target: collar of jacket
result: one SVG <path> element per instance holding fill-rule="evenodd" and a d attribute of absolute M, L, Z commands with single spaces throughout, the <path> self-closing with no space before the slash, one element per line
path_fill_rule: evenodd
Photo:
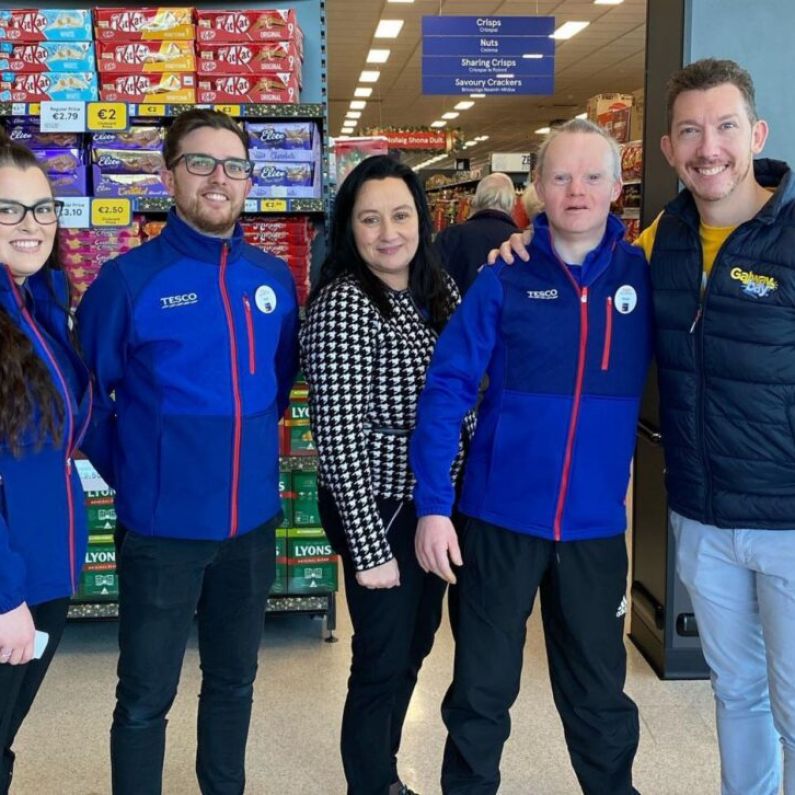
<path fill-rule="evenodd" d="M 755 177 L 761 186 L 768 188 L 775 188 L 774 194 L 755 217 L 756 221 L 769 225 L 774 223 L 788 204 L 795 202 L 795 176 L 789 166 L 783 161 L 761 158 L 753 161 Z M 691 192 L 684 188 L 665 208 L 666 212 L 682 217 L 692 228 L 698 231 L 700 216 Z"/>
<path fill-rule="evenodd" d="M 620 219 L 609 213 L 604 236 L 599 245 L 588 254 L 582 264 L 582 277 L 580 281 L 582 286 L 590 286 L 609 266 L 616 245 L 624 238 L 625 228 Z M 533 235 L 531 243 L 531 259 L 533 247 L 548 258 L 562 262 L 560 256 L 554 249 L 546 212 L 542 212 L 533 220 Z"/>
<path fill-rule="evenodd" d="M 219 264 L 224 246 L 229 245 L 229 259 L 233 258 L 240 253 L 244 244 L 244 238 L 241 223 L 236 223 L 231 238 L 220 238 L 204 234 L 194 229 L 181 219 L 173 207 L 167 217 L 167 224 L 161 233 L 170 244 L 187 257 L 217 264 Z"/>
<path fill-rule="evenodd" d="M 51 282 L 55 274 L 44 267 L 25 279 L 25 286 L 30 292 L 36 302 L 43 301 L 54 301 L 53 293 L 55 288 Z M 17 292 L 21 292 L 24 287 L 15 285 L 13 278 L 8 267 L 4 263 L 0 268 L 0 292 L 3 296 L 3 302 L 7 309 L 12 306 L 17 308 Z"/>
<path fill-rule="evenodd" d="M 507 213 L 500 210 L 488 209 L 484 209 L 476 212 L 469 217 L 466 221 L 473 221 L 489 219 L 496 219 L 504 222 L 514 227 L 519 231 L 519 228 L 511 216 Z"/>

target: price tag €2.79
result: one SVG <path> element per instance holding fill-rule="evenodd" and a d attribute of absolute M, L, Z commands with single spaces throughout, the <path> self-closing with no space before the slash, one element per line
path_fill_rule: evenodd
<path fill-rule="evenodd" d="M 42 101 L 40 109 L 40 132 L 56 133 L 65 132 L 83 132 L 86 128 L 86 107 L 84 102 Z"/>

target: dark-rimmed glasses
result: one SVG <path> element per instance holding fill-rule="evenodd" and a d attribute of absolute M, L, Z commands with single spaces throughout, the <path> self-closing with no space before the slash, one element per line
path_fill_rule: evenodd
<path fill-rule="evenodd" d="M 22 222 L 28 212 L 32 213 L 34 220 L 41 225 L 49 225 L 56 222 L 64 205 L 62 201 L 51 199 L 44 199 L 30 206 L 25 205 L 20 202 L 12 200 L 0 199 L 0 225 L 15 225 Z"/>
<path fill-rule="evenodd" d="M 184 161 L 187 171 L 191 174 L 198 176 L 210 176 L 215 170 L 218 164 L 221 164 L 227 177 L 234 180 L 243 180 L 248 178 L 253 170 L 253 163 L 249 160 L 242 158 L 234 158 L 218 159 L 209 155 L 197 153 L 185 153 L 176 158 L 171 167 L 172 171 L 180 161 Z"/>

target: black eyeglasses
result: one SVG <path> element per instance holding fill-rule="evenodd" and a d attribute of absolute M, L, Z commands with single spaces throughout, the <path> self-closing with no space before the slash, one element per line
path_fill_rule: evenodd
<path fill-rule="evenodd" d="M 253 163 L 249 160 L 242 158 L 233 158 L 219 159 L 205 154 L 195 153 L 185 153 L 176 158 L 170 168 L 175 168 L 181 160 L 184 160 L 185 166 L 189 173 L 199 176 L 209 176 L 214 172 L 218 164 L 222 164 L 224 172 L 229 179 L 242 180 L 249 178 L 253 170 Z"/>
<path fill-rule="evenodd" d="M 23 221 L 27 213 L 31 212 L 36 222 L 43 225 L 48 225 L 56 222 L 64 205 L 62 201 L 51 199 L 44 199 L 30 206 L 12 200 L 0 199 L 0 225 L 15 225 Z"/>

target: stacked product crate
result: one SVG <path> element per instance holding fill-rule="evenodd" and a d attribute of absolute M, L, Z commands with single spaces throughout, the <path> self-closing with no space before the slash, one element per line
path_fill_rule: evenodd
<path fill-rule="evenodd" d="M 218 103 L 298 103 L 302 80 L 303 34 L 297 23 L 295 9 L 229 10 L 196 10 L 198 49 L 198 101 Z"/>
<path fill-rule="evenodd" d="M 84 489 L 89 528 L 89 539 L 84 566 L 81 574 L 77 596 L 78 600 L 92 602 L 108 602 L 118 599 L 118 586 L 113 535 L 116 528 L 116 515 L 113 501 L 114 493 L 87 460 L 82 459 L 75 462 Z"/>
<path fill-rule="evenodd" d="M 281 537 L 277 541 L 277 571 L 280 561 L 283 568 L 279 572 L 289 594 L 310 594 L 336 591 L 338 582 L 337 559 L 321 527 L 317 501 L 317 469 L 316 452 L 309 425 L 308 386 L 299 379 L 291 393 L 289 406 L 282 421 L 282 469 L 280 478 L 285 516 Z"/>
<path fill-rule="evenodd" d="M 99 92 L 101 100 L 140 103 L 180 103 L 191 104 L 196 102 L 195 26 L 193 22 L 193 8 L 185 7 L 168 8 L 97 8 L 94 12 L 98 67 L 100 75 Z"/>
<path fill-rule="evenodd" d="M 97 100 L 97 77 L 94 67 L 94 45 L 92 41 L 91 12 L 87 10 L 43 10 L 17 9 L 0 10 L 0 101 L 37 103 L 45 100 L 88 101 Z"/>

